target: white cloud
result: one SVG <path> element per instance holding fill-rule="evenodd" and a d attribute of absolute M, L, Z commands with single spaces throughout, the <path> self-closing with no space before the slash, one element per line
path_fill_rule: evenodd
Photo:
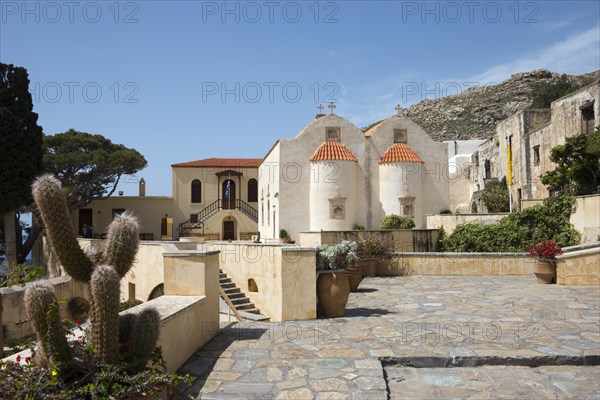
<path fill-rule="evenodd" d="M 488 85 L 500 83 L 516 73 L 542 68 L 555 72 L 571 74 L 578 74 L 590 72 L 600 69 L 600 24 L 590 29 L 573 34 L 566 38 L 542 49 L 532 50 L 529 54 L 503 64 L 494 66 L 476 75 L 468 77 L 439 77 L 443 79 L 424 79 L 404 74 L 396 75 L 360 86 L 346 87 L 340 98 L 340 114 L 346 116 L 359 127 L 393 115 L 395 105 L 400 102 L 404 108 L 425 98 L 436 98 L 447 95 L 452 95 L 473 85 Z"/>

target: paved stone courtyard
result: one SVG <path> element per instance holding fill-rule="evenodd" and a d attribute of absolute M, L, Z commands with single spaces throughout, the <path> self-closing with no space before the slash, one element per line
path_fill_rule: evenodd
<path fill-rule="evenodd" d="M 477 399 L 500 398 L 600 398 L 600 286 L 572 286 L 538 285 L 533 276 L 494 276 L 472 277 L 446 276 L 406 276 L 385 278 L 365 278 L 357 293 L 351 293 L 345 318 L 279 323 L 248 323 L 228 325 L 210 342 L 191 357 L 178 372 L 191 374 L 199 378 L 186 394 L 202 399 L 335 399 L 468 398 Z M 455 362 L 463 367 L 440 368 L 440 361 L 446 366 Z"/>

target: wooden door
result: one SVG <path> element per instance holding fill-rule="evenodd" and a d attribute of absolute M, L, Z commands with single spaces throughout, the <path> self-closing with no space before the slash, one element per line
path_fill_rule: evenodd
<path fill-rule="evenodd" d="M 228 179 L 223 182 L 222 187 L 222 209 L 235 209 L 236 195 L 236 188 L 235 183 L 232 179 Z M 228 184 L 229 181 L 229 186 Z"/>
<path fill-rule="evenodd" d="M 223 240 L 235 240 L 235 238 L 234 221 L 223 221 Z"/>

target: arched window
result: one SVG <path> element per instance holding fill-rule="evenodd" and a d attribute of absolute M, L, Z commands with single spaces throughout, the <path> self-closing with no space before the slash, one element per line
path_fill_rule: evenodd
<path fill-rule="evenodd" d="M 191 182 L 191 202 L 194 203 L 201 203 L 201 199 L 202 185 L 200 180 L 196 179 Z"/>
<path fill-rule="evenodd" d="M 248 189 L 247 194 L 248 192 L 247 198 L 248 196 L 248 202 L 257 202 L 258 200 L 258 183 L 256 179 L 250 179 L 248 182 Z"/>

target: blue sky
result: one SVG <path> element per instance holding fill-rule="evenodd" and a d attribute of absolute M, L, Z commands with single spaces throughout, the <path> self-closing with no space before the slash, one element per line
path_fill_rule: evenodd
<path fill-rule="evenodd" d="M 393 114 L 396 103 L 408 106 L 423 99 L 452 94 L 476 84 L 495 84 L 515 73 L 543 67 L 559 73 L 579 74 L 600 69 L 600 3 L 593 1 L 472 1 L 429 2 L 395 1 L 264 1 L 250 2 L 226 1 L 0 1 L 0 61 L 28 68 L 36 112 L 46 135 L 73 129 L 102 135 L 140 151 L 150 164 L 137 175 L 146 179 L 149 195 L 171 195 L 171 164 L 211 157 L 263 157 L 276 139 L 293 136 L 314 118 L 319 103 L 337 102 L 336 112 L 361 127 Z M 136 177 L 123 183 L 119 189 L 132 196 L 137 193 Z"/>

